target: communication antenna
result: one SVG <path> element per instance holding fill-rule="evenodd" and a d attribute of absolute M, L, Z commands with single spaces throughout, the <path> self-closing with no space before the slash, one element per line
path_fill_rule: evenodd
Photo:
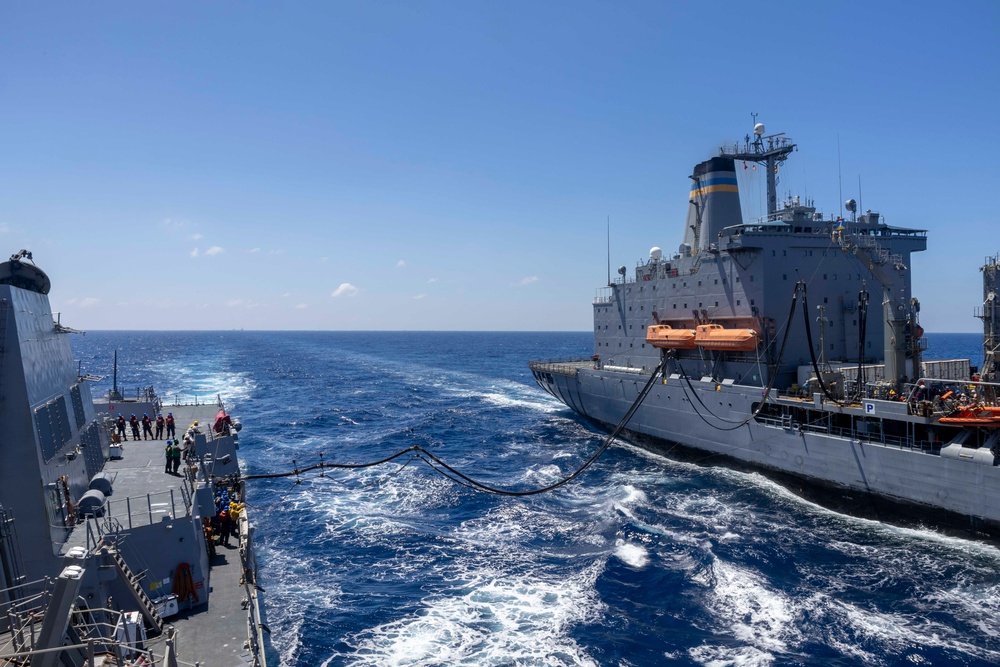
<path fill-rule="evenodd" d="M 612 284 L 610 270 L 610 217 L 608 214 L 607 219 L 607 277 L 609 286 Z"/>
<path fill-rule="evenodd" d="M 838 149 L 838 172 L 839 194 L 839 199 L 841 203 L 840 212 L 840 218 L 843 219 L 843 201 L 844 201 L 842 193 L 842 172 L 841 157 L 840 138 L 839 131 L 837 135 Z"/>
<path fill-rule="evenodd" d="M 862 188 L 861 183 L 861 178 L 860 173 L 858 177 L 859 187 L 858 208 L 863 211 L 865 210 L 863 206 Z"/>

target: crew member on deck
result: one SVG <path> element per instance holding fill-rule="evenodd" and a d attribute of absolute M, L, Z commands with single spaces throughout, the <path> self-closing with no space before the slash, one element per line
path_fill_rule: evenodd
<path fill-rule="evenodd" d="M 181 461 L 181 448 L 177 441 L 175 440 L 172 446 L 171 451 L 172 469 L 174 474 L 178 474 L 179 469 Z"/>
<path fill-rule="evenodd" d="M 165 421 L 162 413 L 159 413 L 156 418 L 156 434 L 155 439 L 163 439 L 163 435 L 164 431 Z"/>
<path fill-rule="evenodd" d="M 126 428 L 126 421 L 123 415 L 119 414 L 116 423 L 117 428 L 120 436 L 123 441 L 127 441 Z"/>
<path fill-rule="evenodd" d="M 168 438 L 166 442 L 165 451 L 165 473 L 170 473 L 172 465 L 172 449 L 173 441 Z"/>
<path fill-rule="evenodd" d="M 172 438 L 176 437 L 175 428 L 175 421 L 172 413 L 168 413 L 165 419 L 166 427 L 166 433 L 168 438 Z"/>
<path fill-rule="evenodd" d="M 144 413 L 141 421 L 143 430 L 143 439 L 154 439 L 152 429 L 152 420 L 149 418 L 148 413 Z"/>
<path fill-rule="evenodd" d="M 139 428 L 139 421 L 135 414 L 132 414 L 129 420 L 130 425 L 134 440 L 138 441 L 140 437 Z"/>

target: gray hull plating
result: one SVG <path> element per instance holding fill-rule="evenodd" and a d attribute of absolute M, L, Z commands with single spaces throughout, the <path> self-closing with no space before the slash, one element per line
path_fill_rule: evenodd
<path fill-rule="evenodd" d="M 787 473 L 805 479 L 911 504 L 924 505 L 1000 526 L 1000 469 L 991 461 L 983 462 L 970 457 L 951 458 L 916 448 L 882 443 L 863 437 L 845 437 L 799 427 L 763 424 L 751 419 L 746 425 L 725 432 L 747 418 L 761 397 L 760 388 L 719 385 L 713 382 L 692 381 L 689 388 L 683 379 L 675 378 L 654 386 L 626 428 L 661 441 L 730 457 L 759 467 Z M 580 414 L 608 426 L 616 425 L 637 397 L 648 376 L 580 369 L 573 376 L 553 373 L 539 384 Z"/>

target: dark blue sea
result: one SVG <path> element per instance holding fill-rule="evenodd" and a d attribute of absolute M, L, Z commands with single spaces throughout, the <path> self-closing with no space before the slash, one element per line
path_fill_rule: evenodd
<path fill-rule="evenodd" d="M 273 643 L 284 665 L 700 665 L 716 667 L 786 665 L 994 665 L 1000 662 L 1000 550 L 995 544 L 956 537 L 932 528 L 901 527 L 842 515 L 803 500 L 760 475 L 664 458 L 621 442 L 577 480 L 549 494 L 524 498 L 485 495 L 450 482 L 415 459 L 374 468 L 253 482 L 249 486 Z M 528 359 L 591 354 L 591 333 L 91 332 L 72 341 L 84 372 L 110 375 L 113 350 L 119 350 L 120 384 L 130 390 L 151 384 L 168 398 L 212 400 L 219 394 L 242 420 L 241 455 L 246 473 L 286 470 L 320 460 L 363 463 L 418 443 L 471 476 L 496 486 L 527 488 L 548 484 L 574 469 L 601 444 L 605 436 L 536 387 L 527 368 Z M 929 334 L 931 358 L 969 357 L 980 364 L 979 335 Z M 94 388 L 95 394 L 110 387 L 110 376 Z"/>

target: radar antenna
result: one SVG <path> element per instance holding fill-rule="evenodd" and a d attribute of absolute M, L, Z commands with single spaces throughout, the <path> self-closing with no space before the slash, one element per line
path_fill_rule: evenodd
<path fill-rule="evenodd" d="M 720 151 L 720 155 L 734 159 L 764 165 L 767 177 L 767 202 L 769 218 L 777 212 L 776 188 L 778 165 L 785 161 L 796 148 L 796 144 L 783 133 L 765 135 L 765 127 L 763 123 L 756 122 L 757 114 L 753 113 L 754 124 L 752 140 L 748 134 L 741 151 L 738 143 L 731 146 L 723 146 Z"/>

